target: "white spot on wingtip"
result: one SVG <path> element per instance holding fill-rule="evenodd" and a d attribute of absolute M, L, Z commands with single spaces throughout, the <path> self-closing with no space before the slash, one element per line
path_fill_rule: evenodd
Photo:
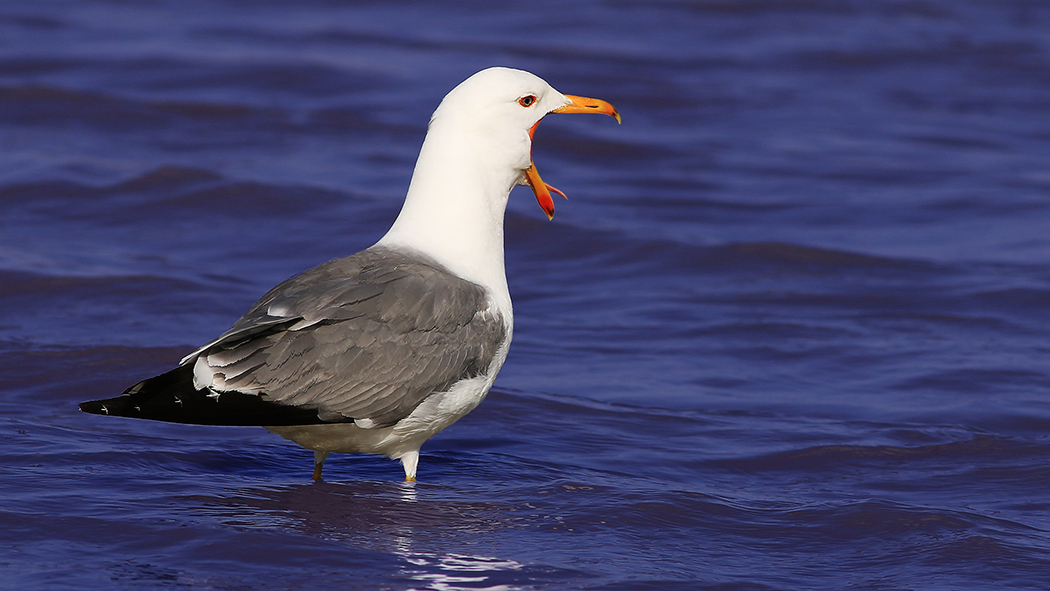
<path fill-rule="evenodd" d="M 101 409 L 104 414 L 109 415 L 109 411 L 108 409 L 105 405 L 101 405 Z"/>
<path fill-rule="evenodd" d="M 375 427 L 375 424 L 373 420 L 366 418 L 362 419 L 355 419 L 354 424 L 358 427 L 364 429 L 370 429 Z"/>
<path fill-rule="evenodd" d="M 177 403 L 180 407 L 183 406 L 183 401 L 177 396 L 175 396 L 176 405 Z"/>

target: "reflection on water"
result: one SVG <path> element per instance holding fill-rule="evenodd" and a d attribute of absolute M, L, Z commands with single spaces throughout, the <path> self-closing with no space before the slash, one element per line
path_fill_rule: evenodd
<path fill-rule="evenodd" d="M 479 535 L 492 535 L 515 526 L 500 519 L 501 507 L 495 503 L 467 502 L 449 497 L 443 488 L 416 483 L 351 482 L 343 483 L 322 482 L 278 487 L 233 489 L 227 494 L 211 496 L 192 496 L 184 498 L 202 514 L 215 518 L 228 527 L 267 530 L 277 527 L 340 542 L 355 548 L 392 554 L 403 560 L 399 576 L 405 580 L 421 582 L 418 588 L 440 591 L 472 590 L 507 591 L 525 588 L 505 580 L 524 567 L 514 560 L 470 552 Z M 446 551 L 450 547 L 459 547 L 461 551 Z"/>
<path fill-rule="evenodd" d="M 421 568 L 417 570 L 405 570 L 410 579 L 426 582 L 426 586 L 421 588 L 442 591 L 475 590 L 502 591 L 510 591 L 526 587 L 504 584 L 489 584 L 495 573 L 506 571 L 521 571 L 522 565 L 512 560 L 503 560 L 492 557 L 449 554 L 442 556 L 426 553 L 414 553 L 407 551 L 400 554 L 411 564 Z M 485 575 L 465 576 L 470 573 L 491 573 Z"/>

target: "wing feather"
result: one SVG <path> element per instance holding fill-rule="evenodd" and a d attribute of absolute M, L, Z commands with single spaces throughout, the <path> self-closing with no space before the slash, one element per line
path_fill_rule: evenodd
<path fill-rule="evenodd" d="M 391 425 L 407 415 L 428 396 L 486 372 L 508 333 L 501 317 L 487 313 L 490 304 L 483 288 L 452 274 L 434 262 L 387 249 L 373 248 L 349 257 L 328 262 L 280 284 L 261 298 L 232 328 L 182 361 L 197 364 L 194 376 L 211 375 L 211 381 L 196 386 L 259 395 L 263 400 L 283 405 L 316 409 L 321 418 L 370 419 L 378 426 Z"/>

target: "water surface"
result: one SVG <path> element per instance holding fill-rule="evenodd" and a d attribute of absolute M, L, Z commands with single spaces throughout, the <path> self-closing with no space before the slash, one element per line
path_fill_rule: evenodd
<path fill-rule="evenodd" d="M 551 589 L 928 590 L 1045 589 L 1050 587 L 1050 43 L 1050 6 L 1024 0 L 535 2 L 496 7 L 483 3 L 86 2 L 6 3 L 0 11 L 0 587 L 16 589 Z M 311 483 L 311 454 L 260 429 L 181 426 L 82 415 L 76 402 L 114 395 L 221 333 L 268 287 L 312 265 L 362 249 L 379 239 L 398 211 L 430 113 L 445 93 L 476 70 L 504 64 L 537 72 L 563 92 L 608 99 L 622 111 L 622 127 L 604 118 L 550 116 L 536 134 L 535 157 L 545 179 L 570 194 L 549 223 L 525 188 L 513 194 L 507 220 L 507 265 L 516 314 L 514 347 L 492 393 L 480 408 L 424 446 L 418 484 L 402 484 L 400 466 L 378 457 L 338 456 L 328 460 L 325 483 Z"/>

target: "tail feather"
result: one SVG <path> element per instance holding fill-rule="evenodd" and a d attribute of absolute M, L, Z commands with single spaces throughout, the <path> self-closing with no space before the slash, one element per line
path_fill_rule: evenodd
<path fill-rule="evenodd" d="M 257 395 L 234 392 L 216 392 L 209 389 L 194 388 L 192 365 L 186 365 L 145 380 L 133 386 L 117 397 L 80 403 L 79 410 L 92 414 L 128 417 L 187 424 L 241 426 L 284 426 L 328 423 L 319 418 L 316 409 L 283 405 L 267 401 Z"/>

